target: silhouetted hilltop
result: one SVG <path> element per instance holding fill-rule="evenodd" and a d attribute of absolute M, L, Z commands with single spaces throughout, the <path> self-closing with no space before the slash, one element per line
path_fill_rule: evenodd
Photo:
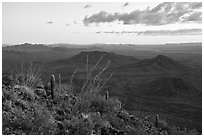
<path fill-rule="evenodd" d="M 141 61 L 140 61 L 137 63 L 129 64 L 125 66 L 120 67 L 119 70 L 120 70 L 129 71 L 127 70 L 136 71 L 149 72 L 154 71 L 158 71 L 163 72 L 161 71 L 177 70 L 181 70 L 186 69 L 186 67 L 180 63 L 166 56 L 162 55 L 159 55 L 154 58 L 150 59 L 145 59 Z"/>
<path fill-rule="evenodd" d="M 10 50 L 8 51 L 12 50 L 12 51 L 27 52 L 31 53 L 34 52 L 43 52 L 48 51 L 52 48 L 43 44 L 35 44 L 25 43 L 23 44 L 15 45 L 11 46 L 3 47 L 3 50 Z"/>
<path fill-rule="evenodd" d="M 93 64 L 97 63 L 97 62 L 103 55 L 103 59 L 102 59 L 100 64 L 105 65 L 103 64 L 107 64 L 108 60 L 110 60 L 112 66 L 119 65 L 130 64 L 128 63 L 138 62 L 138 59 L 135 58 L 130 56 L 119 55 L 112 52 L 95 51 L 84 51 L 82 52 L 81 52 L 75 56 L 71 57 L 71 58 L 59 60 L 55 61 L 55 63 L 60 64 L 65 64 L 69 63 L 74 64 L 86 64 L 87 60 L 87 56 L 88 58 L 88 62 L 89 64 Z"/>

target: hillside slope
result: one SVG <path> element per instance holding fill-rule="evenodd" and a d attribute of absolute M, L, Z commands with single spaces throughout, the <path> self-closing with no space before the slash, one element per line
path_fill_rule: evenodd
<path fill-rule="evenodd" d="M 121 71 L 127 71 L 144 72 L 155 72 L 174 71 L 186 69 L 187 68 L 180 63 L 171 59 L 172 58 L 169 58 L 163 55 L 159 55 L 151 59 L 145 59 L 136 63 L 126 65 L 126 66 L 119 67 L 118 70 Z"/>
<path fill-rule="evenodd" d="M 108 60 L 110 60 L 113 66 L 120 65 L 128 64 L 131 63 L 139 61 L 139 60 L 133 57 L 129 56 L 119 55 L 112 52 L 93 51 L 90 51 L 86 52 L 81 52 L 78 54 L 72 57 L 71 58 L 58 60 L 54 62 L 51 62 L 51 63 L 60 65 L 67 64 L 73 65 L 74 64 L 78 65 L 85 64 L 87 61 L 87 55 L 88 57 L 88 63 L 91 65 L 96 64 L 101 57 L 103 56 L 103 58 L 99 65 L 103 65 L 107 63 Z"/>
<path fill-rule="evenodd" d="M 146 96 L 151 96 L 175 98 L 199 98 L 201 95 L 201 91 L 200 91 L 196 88 L 190 83 L 189 82 L 182 79 L 183 78 L 175 77 L 165 77 L 160 79 L 159 79 L 149 83 L 145 84 L 139 86 L 137 90 L 140 91 L 135 94 Z"/>
<path fill-rule="evenodd" d="M 3 75 L 2 100 L 2 133 L 5 135 L 12 135 L 10 134 L 19 135 L 156 135 L 179 134 L 201 134 L 195 130 L 187 129 L 178 129 L 174 126 L 169 126 L 166 120 L 160 119 L 158 115 L 150 116 L 143 116 L 137 117 L 128 113 L 122 106 L 121 102 L 115 98 L 109 97 L 109 91 L 105 95 L 101 94 L 96 94 L 97 90 L 91 91 L 89 87 L 85 92 L 81 92 L 80 94 L 74 95 L 71 89 L 66 89 L 59 86 L 55 87 L 55 79 L 53 75 L 51 78 L 51 86 L 48 88 L 44 88 L 40 81 L 31 81 L 35 83 L 32 87 L 18 81 L 15 77 L 21 78 L 22 77 L 29 77 L 29 74 L 13 75 Z M 35 79 L 40 78 L 35 75 Z M 95 88 L 94 84 L 92 88 Z"/>
<path fill-rule="evenodd" d="M 74 56 L 69 58 L 63 59 L 58 60 L 47 63 L 45 67 L 45 71 L 46 75 L 48 75 L 52 73 L 56 74 L 60 72 L 60 74 L 65 75 L 72 73 L 71 74 L 74 72 L 75 68 L 76 69 L 81 72 L 80 75 L 86 75 L 87 67 L 86 69 L 87 62 L 88 60 L 88 65 L 89 69 L 95 65 L 99 60 L 101 57 L 101 60 L 98 65 L 96 69 L 100 69 L 102 67 L 106 66 L 109 60 L 111 62 L 109 71 L 119 66 L 120 66 L 132 63 L 138 62 L 139 60 L 133 57 L 129 56 L 119 55 L 111 52 L 93 51 L 87 51 L 85 52 L 81 52 L 78 54 Z M 78 74 L 79 76 L 79 73 Z M 81 77 L 82 79 L 82 76 Z"/>

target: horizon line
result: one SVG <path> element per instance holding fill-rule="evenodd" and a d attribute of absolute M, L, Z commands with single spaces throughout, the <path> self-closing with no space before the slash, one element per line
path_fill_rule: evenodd
<path fill-rule="evenodd" d="M 39 43 L 25 42 L 16 44 L 12 44 L 2 43 L 2 45 L 14 46 L 15 45 L 30 44 L 34 45 L 39 44 L 45 45 L 60 44 L 76 45 L 98 45 L 96 44 L 100 45 L 98 44 L 109 45 L 113 44 L 116 45 L 128 45 L 126 44 L 135 45 L 158 45 L 173 44 L 181 44 L 196 43 L 202 43 L 202 41 L 197 41 L 199 42 L 172 42 L 160 43 L 154 44 L 156 43 L 150 44 L 146 44 L 132 43 L 94 43 L 84 44 L 70 43 Z"/>

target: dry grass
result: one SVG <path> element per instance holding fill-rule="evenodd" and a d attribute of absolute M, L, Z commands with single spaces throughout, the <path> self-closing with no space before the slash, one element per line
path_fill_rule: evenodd
<path fill-rule="evenodd" d="M 16 77 L 16 81 L 17 80 L 19 85 L 28 87 L 33 89 L 35 87 L 41 82 L 40 77 L 41 73 L 43 69 L 44 65 L 38 66 L 39 65 L 34 65 L 31 63 L 28 69 L 26 70 L 28 71 L 24 71 L 23 63 L 21 66 L 21 70 L 19 73 L 18 71 L 15 77 Z"/>
<path fill-rule="evenodd" d="M 85 80 L 80 93 L 79 93 L 75 103 L 72 108 L 73 108 L 72 110 L 73 114 L 80 113 L 84 111 L 90 111 L 89 109 L 91 105 L 92 100 L 93 100 L 97 99 L 101 97 L 100 92 L 110 78 L 111 78 L 112 74 L 111 74 L 106 77 L 102 77 L 102 76 L 109 67 L 111 62 L 109 60 L 106 65 L 102 68 L 95 74 L 96 69 L 100 63 L 104 56 L 105 55 L 101 56 L 101 57 L 94 66 L 89 69 L 89 59 L 87 54 L 87 58 L 86 67 L 87 73 L 86 80 Z M 71 78 L 71 80 L 69 86 L 72 90 L 73 85 L 73 79 L 77 72 L 77 68 L 72 75 Z"/>
<path fill-rule="evenodd" d="M 99 71 L 95 76 L 94 73 L 94 72 L 104 56 L 104 54 L 93 67 L 89 70 L 88 63 L 88 55 L 87 58 L 87 65 L 86 63 L 87 69 L 87 77 L 82 87 L 81 92 L 81 96 L 86 97 L 94 96 L 99 94 L 101 90 L 105 85 L 110 78 L 111 78 L 112 74 L 108 75 L 108 76 L 103 78 L 102 76 L 104 73 L 109 67 L 111 63 L 111 62 L 109 59 L 106 65 L 100 70 Z"/>

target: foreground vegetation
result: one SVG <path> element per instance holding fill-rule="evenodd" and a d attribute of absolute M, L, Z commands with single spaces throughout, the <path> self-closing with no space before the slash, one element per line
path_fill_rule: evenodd
<path fill-rule="evenodd" d="M 195 130 L 185 129 L 181 129 L 178 127 L 172 127 L 164 120 L 160 119 L 158 115 L 150 116 L 143 116 L 137 117 L 128 113 L 127 111 L 122 108 L 122 103 L 117 98 L 109 97 L 109 92 L 107 91 L 102 94 L 103 87 L 112 75 L 104 75 L 110 64 L 110 62 L 103 68 L 100 71 L 96 69 L 102 58 L 93 66 L 89 70 L 88 61 L 88 56 L 87 59 L 87 78 L 85 81 L 80 93 L 75 93 L 72 82 L 76 73 L 76 70 L 73 74 L 69 84 L 66 87 L 61 84 L 61 77 L 60 75 L 56 78 L 53 74 L 48 84 L 43 83 L 40 78 L 40 74 L 41 68 L 37 68 L 36 66 L 31 66 L 26 72 L 22 71 L 18 73 L 8 74 L 3 74 L 2 93 L 2 133 L 5 135 L 10 135 L 12 134 L 19 135 L 84 135 L 96 134 L 97 135 L 123 135 L 144 134 L 148 134 L 152 135 L 157 134 L 201 134 Z"/>

